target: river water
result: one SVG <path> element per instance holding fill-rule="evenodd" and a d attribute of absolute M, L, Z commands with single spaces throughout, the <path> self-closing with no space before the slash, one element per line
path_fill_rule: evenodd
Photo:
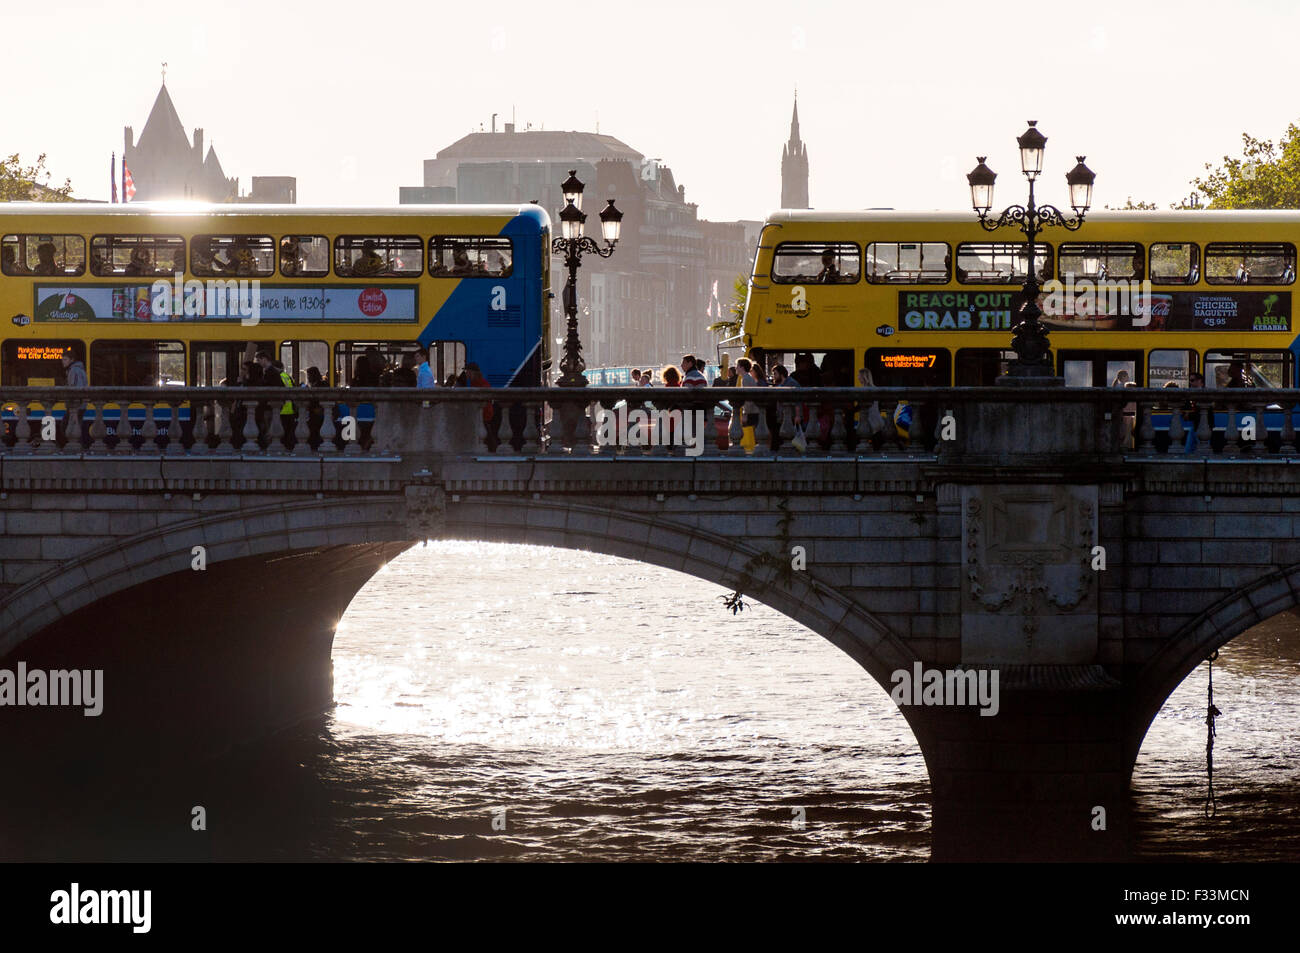
<path fill-rule="evenodd" d="M 920 750 L 887 694 L 838 649 L 763 605 L 733 615 L 721 605 L 722 588 L 672 571 L 599 555 L 535 547 L 437 541 L 393 560 L 357 597 L 339 625 L 334 650 L 336 709 L 329 717 L 183 773 L 126 784 L 77 847 L 47 852 L 58 859 L 266 859 L 756 860 L 797 859 L 924 861 L 929 855 L 929 783 Z M 1148 734 L 1132 783 L 1141 856 L 1155 859 L 1300 860 L 1300 620 L 1288 613 L 1229 643 L 1215 667 L 1217 818 L 1205 817 L 1205 666 L 1175 691 Z M 157 814 L 175 801 L 206 804 L 210 827 L 197 854 L 193 835 L 164 833 Z"/>

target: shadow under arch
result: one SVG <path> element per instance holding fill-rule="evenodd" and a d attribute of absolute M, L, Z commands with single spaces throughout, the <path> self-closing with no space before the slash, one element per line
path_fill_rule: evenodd
<path fill-rule="evenodd" d="M 1218 600 L 1171 635 L 1138 672 L 1132 689 L 1133 715 L 1128 761 L 1131 774 L 1151 724 L 1175 689 L 1215 651 L 1253 627 L 1283 612 L 1300 606 L 1300 562 L 1268 574 Z"/>

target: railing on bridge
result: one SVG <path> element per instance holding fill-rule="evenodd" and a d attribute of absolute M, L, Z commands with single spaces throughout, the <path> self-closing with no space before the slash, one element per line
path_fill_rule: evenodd
<path fill-rule="evenodd" d="M 958 438 L 972 404 L 995 404 L 1014 416 L 1044 403 L 1089 408 L 1091 447 L 1100 452 L 1140 458 L 1262 459 L 1299 457 L 1295 423 L 1300 411 L 1300 391 L 1013 388 L 618 388 L 433 389 L 97 388 L 0 388 L 0 456 L 48 456 L 323 457 L 392 456 L 414 451 L 436 454 L 622 458 L 720 456 L 731 458 L 843 457 L 892 459 L 944 454 L 955 447 L 976 453 L 980 448 Z M 1079 434 L 1062 425 L 1061 440 L 1077 440 Z M 293 414 L 281 414 L 285 401 L 293 402 Z"/>

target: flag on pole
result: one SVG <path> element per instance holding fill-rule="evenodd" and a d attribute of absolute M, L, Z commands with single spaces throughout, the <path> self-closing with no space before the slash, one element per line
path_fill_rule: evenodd
<path fill-rule="evenodd" d="M 123 167 L 123 201 L 128 202 L 132 200 L 136 192 L 132 176 L 127 165 L 124 156 Z"/>
<path fill-rule="evenodd" d="M 118 203 L 118 193 L 116 177 L 116 158 L 115 151 L 112 155 L 110 176 L 111 190 L 111 203 Z"/>

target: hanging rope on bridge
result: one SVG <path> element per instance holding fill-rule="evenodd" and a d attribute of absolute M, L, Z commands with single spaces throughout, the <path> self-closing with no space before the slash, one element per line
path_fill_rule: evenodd
<path fill-rule="evenodd" d="M 1218 813 L 1213 784 L 1213 750 L 1216 733 L 1215 719 L 1223 713 L 1213 704 L 1213 664 L 1220 656 L 1216 649 L 1207 659 L 1208 667 L 1208 686 L 1206 723 L 1207 727 L 1206 755 L 1207 777 L 1207 792 L 1204 810 L 1205 818 L 1212 818 Z"/>

